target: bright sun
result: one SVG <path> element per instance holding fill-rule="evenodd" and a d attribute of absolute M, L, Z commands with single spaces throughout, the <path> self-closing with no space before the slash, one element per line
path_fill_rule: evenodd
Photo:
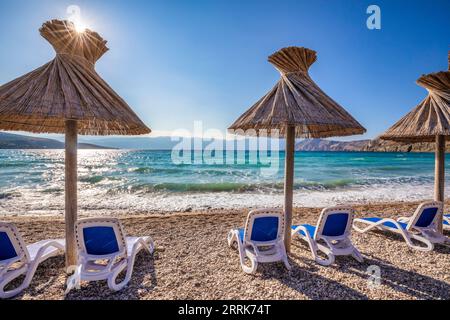
<path fill-rule="evenodd" d="M 75 29 L 78 33 L 83 33 L 86 29 L 86 25 L 80 20 L 82 19 L 76 19 L 78 20 L 74 21 Z"/>
<path fill-rule="evenodd" d="M 79 6 L 75 5 L 70 5 L 66 10 L 67 14 L 69 15 L 68 20 L 70 21 L 74 24 L 76 32 L 78 33 L 82 33 L 86 30 L 87 26 L 86 25 L 83 21 L 81 17 L 81 9 Z"/>

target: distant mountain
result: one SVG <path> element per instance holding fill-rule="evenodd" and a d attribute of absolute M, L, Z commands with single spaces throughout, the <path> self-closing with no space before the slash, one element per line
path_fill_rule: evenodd
<path fill-rule="evenodd" d="M 407 143 L 401 143 L 390 141 L 383 140 L 379 139 L 371 140 L 369 144 L 363 148 L 363 151 L 391 152 L 435 152 L 435 142 L 413 143 L 415 144 Z M 446 152 L 450 152 L 450 144 L 446 144 Z"/>
<path fill-rule="evenodd" d="M 322 139 L 304 139 L 296 144 L 296 151 L 352 151 L 381 152 L 434 152 L 434 143 L 403 144 L 390 141 L 385 141 L 378 139 L 370 140 L 339 141 Z M 173 142 L 171 137 L 91 137 L 83 139 L 81 136 L 80 140 L 84 142 L 89 142 L 113 148 L 128 149 L 163 150 L 170 150 L 180 142 L 181 138 L 176 138 Z M 191 145 L 194 149 L 194 140 L 196 146 L 201 145 L 198 138 L 191 139 Z M 284 140 L 279 140 L 279 146 L 280 150 L 284 150 Z M 207 146 L 212 141 L 208 140 L 203 140 L 203 147 Z M 216 140 L 217 144 L 223 143 L 225 149 L 227 147 L 224 141 Z"/>
<path fill-rule="evenodd" d="M 64 143 L 60 141 L 52 139 L 40 138 L 21 135 L 0 132 L 0 149 L 64 149 Z M 81 149 L 108 149 L 110 148 L 88 143 L 79 143 L 78 148 Z"/>
<path fill-rule="evenodd" d="M 80 137 L 80 141 L 93 143 L 101 145 L 112 148 L 127 149 L 155 150 L 171 150 L 179 141 L 171 141 L 171 137 L 92 137 L 86 138 Z"/>
<path fill-rule="evenodd" d="M 361 151 L 369 144 L 370 140 L 343 141 L 338 141 L 319 139 L 306 139 L 296 144 L 296 150 L 299 151 Z"/>
<path fill-rule="evenodd" d="M 306 139 L 298 142 L 295 149 L 298 151 L 356 151 L 375 152 L 434 152 L 435 148 L 435 143 L 404 144 L 377 139 L 371 140 L 339 141 L 320 139 Z M 175 138 L 174 142 L 171 137 L 92 137 L 86 138 L 80 135 L 79 140 L 79 149 L 130 149 L 153 150 L 170 150 L 175 146 L 180 143 L 181 138 Z M 64 142 L 53 139 L 41 138 L 0 132 L 0 149 L 64 149 Z M 191 139 L 191 147 L 202 145 L 199 138 Z M 215 140 L 216 145 L 222 143 L 225 149 L 227 145 L 224 140 Z M 203 147 L 208 146 L 212 140 L 203 140 Z M 279 142 L 280 151 L 284 149 L 284 139 Z M 450 143 L 447 147 L 447 152 L 450 152 Z M 242 146 L 237 149 L 242 150 Z"/>
<path fill-rule="evenodd" d="M 296 144 L 296 151 L 354 151 L 377 152 L 434 152 L 435 148 L 435 143 L 417 143 L 413 144 L 407 143 L 400 143 L 391 141 L 387 141 L 379 139 L 369 140 L 341 141 L 337 141 L 320 139 L 306 139 Z M 450 145 L 447 145 L 447 152 L 450 152 Z"/>
<path fill-rule="evenodd" d="M 86 138 L 80 137 L 80 141 L 94 143 L 113 148 L 128 149 L 153 150 L 171 150 L 180 143 L 185 143 L 181 137 L 174 137 L 163 136 L 159 137 L 92 137 Z M 191 147 L 195 149 L 202 145 L 204 148 L 212 143 L 212 141 L 205 138 L 202 143 L 201 138 L 183 138 L 186 139 L 190 139 Z M 224 150 L 230 149 L 230 141 L 227 141 L 219 139 L 215 139 L 213 144 L 218 145 L 222 144 Z M 284 141 L 277 141 L 280 149 L 284 149 Z M 240 144 L 236 148 L 239 150 L 246 149 Z M 256 144 L 250 144 L 253 149 Z M 249 145 L 248 140 L 247 142 L 247 146 Z M 249 140 L 254 138 L 248 138 Z"/>

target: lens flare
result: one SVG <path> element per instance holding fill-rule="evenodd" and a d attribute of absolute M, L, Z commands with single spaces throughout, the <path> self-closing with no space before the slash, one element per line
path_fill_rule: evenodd
<path fill-rule="evenodd" d="M 75 25 L 75 29 L 77 33 L 82 33 L 86 30 L 86 26 L 81 20 L 80 18 L 79 20 L 77 20 L 73 21 L 74 25 Z"/>
<path fill-rule="evenodd" d="M 87 26 L 86 25 L 83 21 L 81 17 L 81 9 L 79 6 L 75 5 L 71 5 L 66 9 L 68 16 L 69 14 L 68 20 L 72 22 L 74 24 L 76 32 L 81 33 L 82 33 L 86 30 Z"/>

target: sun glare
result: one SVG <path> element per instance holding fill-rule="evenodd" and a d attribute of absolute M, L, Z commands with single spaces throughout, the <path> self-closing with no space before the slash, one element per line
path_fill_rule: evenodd
<path fill-rule="evenodd" d="M 76 20 L 78 21 L 73 21 L 75 26 L 75 29 L 77 33 L 83 33 L 86 29 L 86 25 L 80 20 Z"/>
<path fill-rule="evenodd" d="M 69 15 L 68 20 L 70 21 L 74 24 L 76 32 L 79 33 L 83 33 L 87 28 L 86 24 L 84 22 L 81 17 L 81 9 L 79 6 L 75 5 L 70 5 L 66 10 L 67 14 Z"/>

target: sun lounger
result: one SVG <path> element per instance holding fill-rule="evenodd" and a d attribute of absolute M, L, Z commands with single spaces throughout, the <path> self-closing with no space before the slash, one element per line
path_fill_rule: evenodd
<path fill-rule="evenodd" d="M 78 250 L 79 263 L 81 264 L 80 277 L 81 281 L 88 281 L 107 280 L 108 286 L 111 290 L 118 291 L 125 287 L 131 279 L 135 258 L 138 253 L 144 249 L 152 254 L 154 250 L 154 244 L 152 238 L 148 236 L 142 237 L 125 237 L 122 226 L 119 220 L 114 218 L 93 218 L 79 220 L 76 225 L 76 235 Z M 118 283 L 116 279 L 123 270 L 127 270 L 124 279 Z"/>
<path fill-rule="evenodd" d="M 365 218 L 359 218 L 354 220 L 353 228 L 358 232 L 363 233 L 375 229 L 393 232 L 401 235 L 410 247 L 422 251 L 432 251 L 435 243 L 442 243 L 446 242 L 448 238 L 438 232 L 436 224 L 438 215 L 442 213 L 443 207 L 443 203 L 435 201 L 437 202 L 426 202 L 419 205 L 414 214 L 410 217 L 401 217 L 396 220 L 388 218 L 371 217 Z M 425 246 L 416 244 L 411 240 L 415 240 L 424 244 Z M 359 224 L 365 225 L 365 227 L 359 227 Z"/>
<path fill-rule="evenodd" d="M 248 215 L 245 228 L 231 230 L 228 235 L 228 245 L 231 247 L 236 245 L 239 252 L 241 266 L 244 272 L 249 273 L 255 273 L 257 269 L 258 263 L 264 263 L 280 261 L 283 262 L 287 269 L 291 270 L 287 257 L 284 241 L 284 233 L 285 223 L 283 210 L 275 209 L 261 209 L 251 211 Z M 246 266 L 246 257 L 250 261 L 250 266 Z"/>
<path fill-rule="evenodd" d="M 52 240 L 45 240 L 34 243 L 30 245 L 26 245 L 16 227 L 10 223 L 0 223 L 0 298 L 10 298 L 20 293 L 29 286 L 37 268 L 42 262 L 65 251 L 65 243 L 64 239 Z M 21 284 L 13 289 L 5 290 L 5 287 L 14 280 L 23 275 L 25 276 Z"/>
<path fill-rule="evenodd" d="M 309 224 L 295 225 L 292 226 L 292 236 L 297 235 L 301 239 L 307 242 L 310 248 L 312 254 L 316 262 L 322 265 L 331 265 L 335 260 L 335 256 L 346 255 L 352 255 L 357 261 L 362 262 L 363 258 L 362 256 L 352 243 L 350 237 L 352 224 L 354 217 L 354 210 L 350 207 L 338 206 L 323 209 L 318 220 L 317 226 L 313 226 Z M 326 259 L 319 256 L 320 252 L 326 255 Z"/>

